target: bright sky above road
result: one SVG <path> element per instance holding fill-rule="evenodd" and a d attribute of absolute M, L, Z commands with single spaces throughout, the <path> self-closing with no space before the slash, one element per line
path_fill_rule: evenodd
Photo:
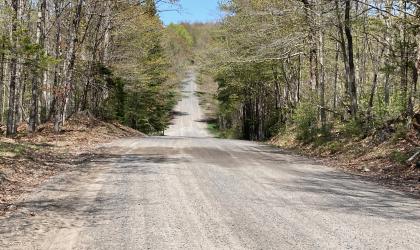
<path fill-rule="evenodd" d="M 190 22 L 190 23 L 197 22 L 210 22 L 218 20 L 220 17 L 220 12 L 218 8 L 218 4 L 219 0 L 179 0 L 181 8 L 179 11 L 165 11 L 170 8 L 174 8 L 166 5 L 162 5 L 159 7 L 161 11 L 160 16 L 166 26 L 171 23 Z"/>

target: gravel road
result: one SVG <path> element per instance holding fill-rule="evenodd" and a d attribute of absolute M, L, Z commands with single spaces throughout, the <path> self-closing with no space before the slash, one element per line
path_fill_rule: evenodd
<path fill-rule="evenodd" d="M 313 161 L 265 145 L 252 142 L 211 138 L 205 128 L 195 92 L 194 74 L 190 74 L 184 85 L 184 95 L 177 108 L 177 117 L 165 137 L 137 138 L 118 140 L 103 146 L 104 153 L 94 161 L 71 172 L 53 178 L 20 201 L 18 211 L 0 220 L 0 249 L 13 249 L 420 249 L 420 204 L 419 200 L 320 165 Z"/>

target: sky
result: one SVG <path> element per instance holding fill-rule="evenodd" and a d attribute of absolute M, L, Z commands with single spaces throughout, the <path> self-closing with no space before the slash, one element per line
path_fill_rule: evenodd
<path fill-rule="evenodd" d="M 179 11 L 165 11 L 169 9 L 174 9 L 174 7 L 170 7 L 166 5 L 159 6 L 161 11 L 160 16 L 166 26 L 171 23 L 190 22 L 209 22 L 218 20 L 220 16 L 220 12 L 218 9 L 218 0 L 180 0 L 179 2 L 181 7 Z"/>

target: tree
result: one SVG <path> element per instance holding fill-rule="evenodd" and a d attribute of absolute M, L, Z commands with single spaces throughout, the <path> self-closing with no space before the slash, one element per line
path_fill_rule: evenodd
<path fill-rule="evenodd" d="M 349 92 L 351 102 L 350 111 L 353 117 L 356 118 L 358 106 L 357 103 L 357 97 L 356 76 L 354 59 L 353 44 L 353 40 L 351 20 L 351 0 L 345 0 L 345 9 L 344 28 L 347 41 L 347 54 L 348 58 L 345 59 L 348 61 L 348 66 Z"/>
<path fill-rule="evenodd" d="M 39 87 L 41 81 L 42 83 L 41 77 L 44 73 L 40 72 L 40 67 L 36 64 L 39 64 L 40 58 L 40 53 L 44 52 L 45 32 L 46 3 L 46 0 L 42 0 L 38 3 L 39 5 L 36 36 L 36 42 L 39 47 L 40 52 L 36 53 L 34 69 L 33 70 L 33 74 L 31 94 L 31 103 L 29 119 L 28 132 L 35 133 L 38 120 L 38 109 Z"/>
<path fill-rule="evenodd" d="M 41 0 L 33 2 L 26 0 L 0 2 L 0 110 L 7 109 L 7 135 L 15 136 L 18 127 L 23 122 L 28 124 L 28 133 L 36 133 L 38 123 L 53 122 L 55 131 L 60 132 L 67 119 L 77 112 L 85 110 L 101 119 L 119 119 L 122 123 L 131 124 L 139 129 L 147 128 L 147 132 L 153 133 L 163 130 L 168 124 L 171 109 L 175 99 L 173 92 L 176 87 L 176 72 L 180 70 L 179 65 L 168 59 L 168 55 L 178 56 L 165 45 L 169 43 L 166 31 L 158 16 L 157 5 L 160 1 L 147 0 L 143 1 L 57 0 Z M 131 113 L 137 122 L 131 123 L 126 115 Z M 109 114 L 105 111 L 121 108 L 131 111 L 121 110 Z M 125 99 L 132 98 L 132 103 L 125 100 L 113 101 L 116 97 Z M 142 101 L 140 107 L 136 101 L 140 96 Z M 3 112 L 0 113 L 0 123 L 3 118 Z M 33 13 L 37 13 L 36 18 L 31 18 Z M 121 51 L 126 48 L 131 51 Z"/>
<path fill-rule="evenodd" d="M 7 124 L 7 135 L 10 136 L 16 134 L 17 131 L 15 117 L 15 109 L 16 101 L 15 96 L 17 77 L 17 41 L 18 20 L 19 6 L 19 0 L 12 0 L 11 3 L 12 11 L 13 11 L 10 37 L 11 43 L 11 54 L 12 56 L 10 60 L 10 72 L 9 95 L 8 113 Z"/>
<path fill-rule="evenodd" d="M 202 63 L 204 72 L 213 76 L 219 85 L 219 127 L 245 138 L 256 139 L 268 139 L 273 131 L 283 130 L 295 126 L 299 127 L 299 121 L 305 121 L 305 125 L 310 130 L 314 140 L 320 136 L 328 136 L 328 129 L 335 125 L 343 127 L 354 126 L 365 135 L 391 121 L 403 120 L 418 102 L 419 96 L 417 85 L 420 56 L 418 37 L 418 1 L 377 0 L 336 0 L 332 1 L 316 0 L 287 1 L 283 0 L 270 1 L 266 0 L 232 0 L 223 3 L 221 8 L 228 13 L 217 27 L 208 27 L 214 34 L 207 49 L 209 52 Z M 317 108 L 316 120 L 308 110 L 308 119 L 300 117 L 305 114 L 301 109 L 309 106 Z M 301 81 L 311 83 L 301 85 Z M 306 121 L 311 120 L 310 127 Z"/>

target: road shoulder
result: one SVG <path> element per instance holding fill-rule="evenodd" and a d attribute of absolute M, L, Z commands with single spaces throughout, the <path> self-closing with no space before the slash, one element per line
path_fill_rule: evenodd
<path fill-rule="evenodd" d="M 98 120 L 91 116 L 87 115 L 78 115 L 70 119 L 60 134 L 53 133 L 53 124 L 47 124 L 40 127 L 38 133 L 32 136 L 27 135 L 22 131 L 18 137 L 12 139 L 0 137 L 0 216 L 18 209 L 15 203 L 26 194 L 30 193 L 38 186 L 47 181 L 51 177 L 74 170 L 88 162 L 92 159 L 97 152 L 98 145 L 111 141 L 118 138 L 129 137 L 140 137 L 144 136 L 142 133 L 116 123 L 109 123 Z M 25 126 L 21 125 L 23 131 Z"/>

